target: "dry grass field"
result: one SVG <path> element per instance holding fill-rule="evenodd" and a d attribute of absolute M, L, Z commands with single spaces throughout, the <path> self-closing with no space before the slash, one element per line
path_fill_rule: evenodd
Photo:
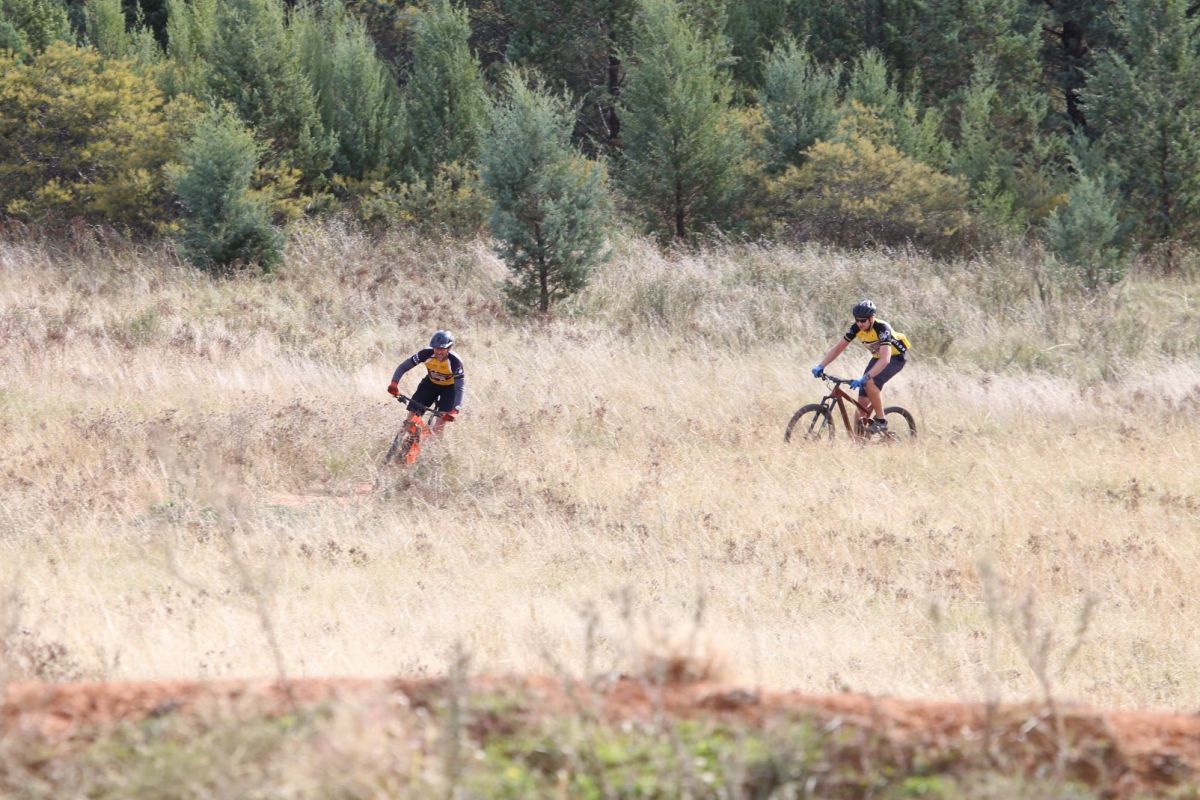
<path fill-rule="evenodd" d="M 331 228 L 298 235 L 276 276 L 208 279 L 154 249 L 0 244 L 0 623 L 6 679 L 145 679 L 250 676 L 428 675 L 446 672 L 459 646 L 481 673 L 629 672 L 657 654 L 686 652 L 703 669 L 744 686 L 956 699 L 1078 699 L 1110 707 L 1191 709 L 1200 693 L 1196 584 L 1200 560 L 1200 284 L 1138 277 L 1098 298 L 1062 292 L 1038 263 L 1010 256 L 942 265 L 906 253 L 853 255 L 790 248 L 715 247 L 699 255 L 661 254 L 639 239 L 622 239 L 588 291 L 551 321 L 511 319 L 495 286 L 505 271 L 485 247 L 364 237 Z M 792 410 L 821 396 L 808 370 L 846 327 L 851 303 L 872 294 L 884 318 L 911 337 L 916 356 L 884 396 L 914 411 L 922 432 L 917 442 L 891 447 L 785 445 L 782 432 Z M 394 366 L 442 326 L 454 329 L 469 381 L 465 412 L 411 470 L 377 469 L 401 415 L 384 390 Z M 867 356 L 852 349 L 829 371 L 854 375 Z"/>

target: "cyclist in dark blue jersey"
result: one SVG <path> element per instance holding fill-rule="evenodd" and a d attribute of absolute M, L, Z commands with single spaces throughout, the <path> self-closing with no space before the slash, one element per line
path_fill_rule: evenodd
<path fill-rule="evenodd" d="M 432 336 L 428 347 L 420 350 L 400 363 L 394 373 L 387 391 L 394 396 L 399 394 L 399 381 L 407 371 L 419 365 L 424 365 L 428 371 L 411 397 L 408 409 L 411 414 L 421 414 L 425 408 L 435 408 L 442 413 L 433 424 L 432 431 L 439 432 L 446 422 L 454 421 L 461 409 L 465 390 L 464 368 L 462 362 L 457 355 L 450 352 L 454 344 L 454 336 L 448 330 L 438 330 Z"/>

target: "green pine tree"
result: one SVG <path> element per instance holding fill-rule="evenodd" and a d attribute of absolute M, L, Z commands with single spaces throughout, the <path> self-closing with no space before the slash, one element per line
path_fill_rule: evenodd
<path fill-rule="evenodd" d="M 620 51 L 628 49 L 631 39 L 632 20 L 637 8 L 637 0 L 504 0 L 503 7 L 515 26 L 506 51 L 509 62 L 534 69 L 550 84 L 565 86 L 579 102 L 578 135 L 583 145 L 601 148 L 614 146 L 620 137 L 620 119 L 616 111 L 623 72 Z"/>
<path fill-rule="evenodd" d="M 624 123 L 620 179 L 630 203 L 660 240 L 687 240 L 707 228 L 729 229 L 744 190 L 743 169 L 747 146 L 738 117 L 730 110 L 732 84 L 723 67 L 728 58 L 724 42 L 703 38 L 675 0 L 645 0 L 635 28 L 635 38 L 622 105 Z"/>
<path fill-rule="evenodd" d="M 1195 241 L 1200 235 L 1200 109 L 1200 16 L 1188 15 L 1188 0 L 1122 0 L 1117 26 L 1125 42 L 1124 52 L 1109 51 L 1101 55 L 1085 94 L 1089 130 L 1097 134 L 1107 156 L 1120 166 L 1123 178 L 1121 187 L 1131 209 L 1139 218 L 1143 244 L 1168 243 L 1168 269 L 1176 267 L 1173 243 Z"/>
<path fill-rule="evenodd" d="M 1042 60 L 1056 96 L 1051 106 L 1060 117 L 1054 124 L 1065 131 L 1074 128 L 1087 129 L 1087 118 L 1082 106 L 1082 93 L 1090 74 L 1094 69 L 1096 55 L 1118 44 L 1116 29 L 1108 12 L 1109 0 L 1056 0 L 1047 6 L 1048 14 L 1046 22 Z"/>
<path fill-rule="evenodd" d="M 904 96 L 892 76 L 882 54 L 873 48 L 859 55 L 850 69 L 845 95 L 847 105 L 854 103 L 873 109 L 888 126 L 891 132 L 890 143 L 907 156 L 938 169 L 944 168 L 948 163 L 950 152 L 948 143 L 941 134 L 943 115 L 938 109 L 922 109 L 916 89 Z"/>
<path fill-rule="evenodd" d="M 485 89 L 477 62 L 468 45 L 471 29 L 467 11 L 452 5 L 450 0 L 433 0 L 428 9 L 421 14 L 415 30 L 412 73 L 404 90 L 406 137 L 409 147 L 408 166 L 424 182 L 431 181 L 441 165 L 474 163 L 478 157 L 480 139 L 487 122 L 487 105 Z"/>
<path fill-rule="evenodd" d="M 780 173 L 789 166 L 800 166 L 808 149 L 819 140 L 830 138 L 837 126 L 839 100 L 840 68 L 824 69 L 815 64 L 809 52 L 789 38 L 767 58 L 765 68 L 764 87 L 758 98 L 767 121 L 766 138 L 769 153 L 768 164 L 771 173 Z"/>
<path fill-rule="evenodd" d="M 295 38 L 288 31 L 284 6 L 280 0 L 220 0 L 216 3 L 211 37 L 202 38 L 198 44 L 207 45 L 208 52 L 200 51 L 199 55 L 208 64 L 205 98 L 215 103 L 230 102 L 238 115 L 268 147 L 268 163 L 276 169 L 296 168 L 307 188 L 317 187 L 330 165 L 337 135 L 324 129 L 318 112 L 315 92 L 302 67 Z"/>
<path fill-rule="evenodd" d="M 930 23 L 931 0 L 860 0 L 856 2 L 830 2 L 826 0 L 789 0 L 787 26 L 792 36 L 803 42 L 819 64 L 850 64 L 864 52 L 873 50 L 881 54 L 901 86 L 910 89 L 923 54 L 915 39 L 922 29 Z"/>
<path fill-rule="evenodd" d="M 7 32 L 3 36 L 13 44 L 34 53 L 40 53 L 55 41 L 71 41 L 71 31 L 66 7 L 61 0 L 0 0 L 0 23 Z"/>
<path fill-rule="evenodd" d="M 765 76 L 767 56 L 789 38 L 787 31 L 787 21 L 789 8 L 795 0 L 743 0 L 728 5 L 725 34 L 729 41 L 733 58 L 732 73 L 736 84 L 754 93 L 765 89 Z"/>
<path fill-rule="evenodd" d="M 345 12 L 340 2 L 333 0 L 320 7 L 306 6 L 292 17 L 291 29 L 297 43 L 303 68 L 316 93 L 318 111 L 324 128 L 338 134 L 332 167 L 335 174 L 361 180 L 370 175 L 382 176 L 399 171 L 403 137 L 400 97 L 395 80 L 376 54 L 373 43 L 361 22 Z"/>
<path fill-rule="evenodd" d="M 510 269 L 511 279 L 506 288 L 511 306 L 519 312 L 536 311 L 545 314 L 556 304 L 584 288 L 594 265 L 605 256 L 605 239 L 609 210 L 606 174 L 602 163 L 589 160 L 569 144 L 574 113 L 565 102 L 547 92 L 542 86 L 530 86 L 514 71 L 508 77 L 506 95 L 491 110 L 491 129 L 482 146 L 482 181 L 493 201 L 490 227 L 499 244 L 499 253 Z"/>
<path fill-rule="evenodd" d="M 1068 193 L 1068 203 L 1055 209 L 1045 224 L 1046 243 L 1057 258 L 1079 276 L 1087 289 L 1094 289 L 1115 283 L 1123 277 L 1128 265 L 1128 259 L 1120 242 L 1122 228 L 1117 212 L 1117 201 L 1105 190 L 1103 178 L 1081 173 Z"/>
<path fill-rule="evenodd" d="M 213 112 L 198 125 L 181 158 L 181 163 L 171 170 L 173 185 L 184 213 L 178 245 L 182 256 L 202 269 L 219 272 L 241 265 L 255 264 L 265 271 L 274 267 L 282 257 L 283 235 L 270 224 L 268 204 L 251 190 L 251 182 L 264 149 L 231 110 L 222 109 Z"/>

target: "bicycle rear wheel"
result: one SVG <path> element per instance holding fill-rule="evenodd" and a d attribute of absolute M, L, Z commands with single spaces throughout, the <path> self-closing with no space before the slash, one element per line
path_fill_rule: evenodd
<path fill-rule="evenodd" d="M 810 404 L 802 407 L 793 415 L 787 426 L 785 433 L 785 442 L 798 441 L 832 441 L 835 432 L 832 415 L 828 409 L 819 404 Z"/>
<path fill-rule="evenodd" d="M 877 435 L 880 440 L 887 441 L 898 441 L 915 439 L 917 435 L 917 427 L 914 419 L 910 412 L 900 406 L 890 406 L 885 408 L 885 418 L 889 424 L 886 432 Z"/>

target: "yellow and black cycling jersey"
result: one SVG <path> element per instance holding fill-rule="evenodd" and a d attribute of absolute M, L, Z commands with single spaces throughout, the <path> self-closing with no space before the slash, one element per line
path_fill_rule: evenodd
<path fill-rule="evenodd" d="M 426 380 L 438 386 L 455 386 L 455 400 L 454 407 L 460 406 L 465 387 L 465 381 L 463 363 L 456 354 L 450 353 L 443 359 L 438 359 L 432 348 L 424 348 L 402 362 L 393 373 L 393 383 L 397 383 L 408 370 L 423 364 L 427 370 Z"/>
<path fill-rule="evenodd" d="M 860 330 L 857 323 L 853 323 L 844 336 L 846 342 L 860 341 L 871 353 L 873 358 L 879 358 L 880 350 L 886 343 L 891 349 L 892 357 L 904 357 L 910 347 L 910 343 L 905 335 L 901 333 L 893 332 L 890 326 L 882 320 L 876 320 L 871 327 L 865 330 Z"/>

